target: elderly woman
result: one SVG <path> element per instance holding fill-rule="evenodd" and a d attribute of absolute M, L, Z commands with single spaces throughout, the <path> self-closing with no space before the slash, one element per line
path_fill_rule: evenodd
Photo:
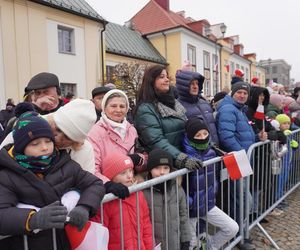
<path fill-rule="evenodd" d="M 130 156 L 135 166 L 138 167 L 144 164 L 144 156 L 141 154 L 134 154 L 136 140 L 138 136 L 135 128 L 127 121 L 126 116 L 129 109 L 129 102 L 125 93 L 121 90 L 113 89 L 105 94 L 102 101 L 102 115 L 99 121 L 93 126 L 88 135 L 88 139 L 91 143 L 94 149 L 96 169 L 95 170 L 95 174 L 105 182 L 107 193 L 111 192 L 120 198 L 124 198 L 129 195 L 128 187 L 120 183 L 115 183 L 111 181 L 105 176 L 102 174 L 105 167 L 103 164 L 103 160 L 105 156 L 113 152 L 120 152 Z"/>
<path fill-rule="evenodd" d="M 69 152 L 72 159 L 81 165 L 84 170 L 94 173 L 95 166 L 94 155 L 93 149 L 91 145 L 86 139 L 87 135 L 89 131 L 95 123 L 96 119 L 96 113 L 94 108 L 94 104 L 90 101 L 81 99 L 77 99 L 70 102 L 55 112 L 44 116 L 43 117 L 48 121 L 55 136 L 55 146 L 59 149 L 65 149 Z M 1 144 L 0 148 L 6 145 L 13 143 L 12 133 L 10 133 Z M 23 105 L 27 105 L 26 109 L 30 109 L 27 104 Z"/>
<path fill-rule="evenodd" d="M 159 148 L 164 150 L 171 154 L 175 162 L 176 168 L 181 168 L 196 169 L 202 167 L 202 162 L 199 160 L 188 156 L 181 151 L 184 133 L 186 118 L 185 114 L 186 110 L 184 108 L 174 97 L 174 89 L 170 88 L 170 84 L 167 71 L 165 67 L 160 65 L 153 65 L 146 70 L 138 95 L 135 118 L 135 126 L 138 132 L 140 142 L 145 148 L 148 153 L 155 148 Z"/>

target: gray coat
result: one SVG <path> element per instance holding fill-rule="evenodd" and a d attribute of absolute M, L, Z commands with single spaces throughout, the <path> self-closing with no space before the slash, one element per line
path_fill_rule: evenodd
<path fill-rule="evenodd" d="M 176 197 L 176 185 L 175 181 L 170 181 L 172 182 L 167 182 L 167 221 L 165 218 L 165 199 L 164 192 L 160 192 L 160 190 L 154 186 L 153 191 L 153 200 L 154 218 L 152 218 L 152 224 L 154 224 L 155 236 L 155 240 L 156 244 L 162 243 L 161 248 L 162 250 L 166 249 L 166 221 L 168 228 L 168 249 L 176 250 L 180 250 L 180 244 L 178 247 L 178 237 L 180 237 L 180 243 L 185 242 L 189 242 L 191 239 L 191 231 L 187 213 L 186 195 L 182 187 L 178 185 L 178 203 Z M 150 215 L 152 216 L 151 196 L 151 190 L 147 188 L 144 192 L 150 211 Z M 177 203 L 179 210 L 179 220 L 178 222 L 177 209 Z M 180 231 L 177 230 L 179 224 Z"/>

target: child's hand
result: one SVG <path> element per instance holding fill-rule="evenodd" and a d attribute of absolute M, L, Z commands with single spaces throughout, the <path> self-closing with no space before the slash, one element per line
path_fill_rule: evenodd
<path fill-rule="evenodd" d="M 291 148 L 296 149 L 298 148 L 298 142 L 294 140 L 291 140 L 290 144 Z"/>
<path fill-rule="evenodd" d="M 80 232 L 84 227 L 89 218 L 89 211 L 88 207 L 80 205 L 78 206 L 76 206 L 69 214 L 70 220 L 69 218 L 69 223 L 72 225 L 77 227 Z"/>
<path fill-rule="evenodd" d="M 116 183 L 112 181 L 109 181 L 104 184 L 106 191 L 106 193 L 112 193 L 116 196 L 122 199 L 126 199 L 125 198 L 130 196 L 129 190 L 128 187 L 120 183 Z"/>
<path fill-rule="evenodd" d="M 288 136 L 292 134 L 292 131 L 290 130 L 285 130 L 284 133 L 287 137 Z"/>

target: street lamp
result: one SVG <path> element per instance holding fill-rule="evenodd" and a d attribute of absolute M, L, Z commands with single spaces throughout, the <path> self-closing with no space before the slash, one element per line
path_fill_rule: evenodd
<path fill-rule="evenodd" d="M 218 60 L 218 39 L 220 39 L 224 38 L 224 37 L 227 27 L 223 22 L 219 27 L 220 29 L 221 35 L 222 33 L 221 37 L 217 37 L 215 43 L 215 64 L 214 64 L 216 68 L 215 69 L 215 82 L 214 95 L 219 91 L 219 87 L 218 89 L 219 83 L 218 78 L 219 72 L 218 67 L 219 69 Z M 221 63 L 221 47 L 219 52 L 220 58 L 220 65 Z"/>

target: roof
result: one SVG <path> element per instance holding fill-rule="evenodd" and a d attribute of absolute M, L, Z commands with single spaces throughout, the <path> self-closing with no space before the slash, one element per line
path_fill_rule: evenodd
<path fill-rule="evenodd" d="M 183 26 L 188 29 L 192 29 L 187 25 L 190 21 L 179 14 L 172 11 L 167 11 L 154 1 L 150 0 L 136 15 L 131 18 L 131 20 L 139 31 L 143 34 L 148 34 L 176 27 Z"/>
<path fill-rule="evenodd" d="M 162 64 L 167 64 L 166 60 L 155 48 L 147 39 L 142 37 L 140 33 L 129 28 L 128 27 L 113 23 L 108 23 L 106 26 L 105 34 L 106 52 L 125 56 L 140 59 Z"/>
<path fill-rule="evenodd" d="M 106 21 L 84 0 L 29 0 L 37 3 L 47 6 L 67 12 L 80 16 L 85 17 L 94 21 L 100 22 L 102 23 L 106 23 Z"/>

